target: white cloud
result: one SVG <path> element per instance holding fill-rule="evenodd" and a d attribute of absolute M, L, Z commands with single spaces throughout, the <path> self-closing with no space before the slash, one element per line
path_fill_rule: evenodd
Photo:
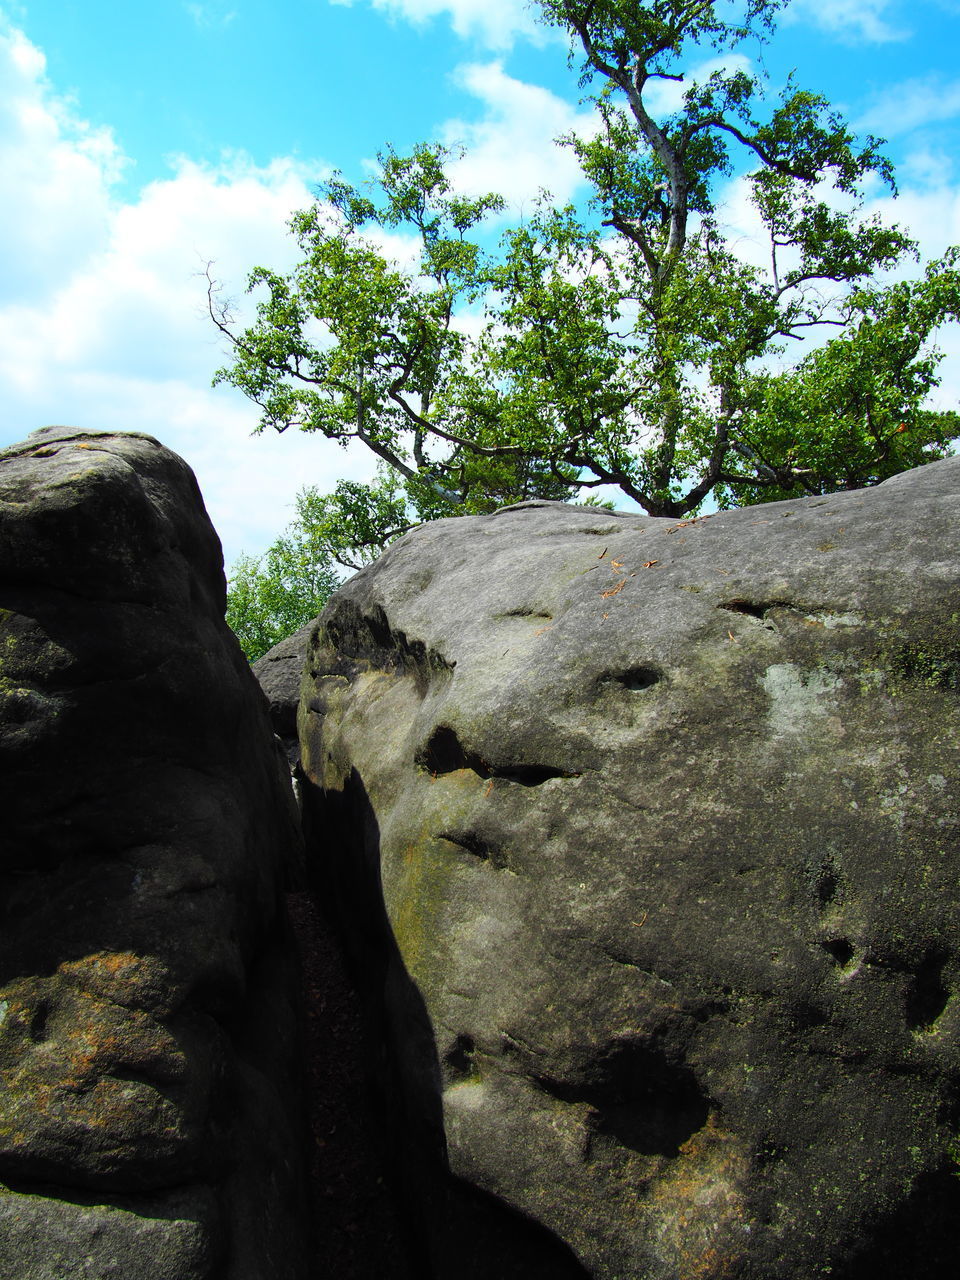
<path fill-rule="evenodd" d="M 124 159 L 109 133 L 89 129 L 70 102 L 57 97 L 46 80 L 43 55 L 20 33 L 0 28 L 0 156 L 8 196 L 0 206 L 0 381 L 6 406 L 0 446 L 51 423 L 148 432 L 184 456 L 196 472 L 230 562 L 242 548 L 256 554 L 281 530 L 295 492 L 306 482 L 330 488 L 340 476 L 369 476 L 374 464 L 364 453 L 352 455 L 324 440 L 294 432 L 251 439 L 257 410 L 236 392 L 210 388 L 211 375 L 224 358 L 217 335 L 204 311 L 204 283 L 197 275 L 209 258 L 230 292 L 241 293 L 247 270 L 258 261 L 282 268 L 293 260 L 294 246 L 285 229 L 290 212 L 309 203 L 320 169 L 282 158 L 260 169 L 240 155 L 226 156 L 216 168 L 179 160 L 167 179 L 152 182 L 126 204 L 115 196 L 115 181 Z"/>
<path fill-rule="evenodd" d="M 442 139 L 447 145 L 464 145 L 467 153 L 449 169 L 457 188 L 472 195 L 497 190 L 516 208 L 533 200 L 541 189 L 550 190 L 558 201 L 567 202 L 584 180 L 571 150 L 553 144 L 553 138 L 571 132 L 590 134 L 597 128 L 594 112 L 578 112 L 574 106 L 545 89 L 507 76 L 500 61 L 462 66 L 456 73 L 457 83 L 485 105 L 485 112 L 480 122 L 449 121 L 443 126 Z"/>
<path fill-rule="evenodd" d="M 0 279 L 6 299 L 48 292 L 59 284 L 82 246 L 92 253 L 107 240 L 112 212 L 111 192 L 126 162 L 109 130 L 93 129 L 72 112 L 68 103 L 53 97 L 45 78 L 45 58 L 18 30 L 7 26 L 0 15 L 0 168 L 4 181 L 4 198 L 0 203 Z"/>
<path fill-rule="evenodd" d="M 200 30 L 223 29 L 233 22 L 237 15 L 236 10 L 227 8 L 221 0 L 207 0 L 207 3 L 184 3 L 184 9 L 195 24 Z"/>
<path fill-rule="evenodd" d="M 519 36 L 538 44 L 564 39 L 557 31 L 536 20 L 536 7 L 527 0 L 372 0 L 373 7 L 393 17 L 401 18 L 420 26 L 446 14 L 455 33 L 464 38 L 476 38 L 492 50 L 510 49 Z M 334 4 L 352 5 L 355 0 L 330 0 Z"/>
<path fill-rule="evenodd" d="M 950 181 L 950 166 L 931 168 L 928 157 L 923 154 L 908 157 L 901 170 L 911 179 L 903 184 L 896 199 L 879 186 L 862 211 L 867 218 L 876 214 L 889 225 L 899 225 L 917 241 L 921 257 L 920 265 L 909 258 L 890 275 L 890 279 L 916 278 L 922 274 L 923 264 L 941 256 L 947 247 L 960 242 L 960 185 Z M 721 195 L 723 227 L 735 252 L 745 261 L 767 272 L 770 264 L 770 245 L 756 209 L 750 200 L 748 181 L 742 177 L 731 180 Z M 943 326 L 934 338 L 934 343 L 945 355 L 940 367 L 941 385 L 931 395 L 930 406 L 941 409 L 960 409 L 960 324 L 952 322 Z M 785 367 L 794 364 L 812 346 L 832 335 L 814 330 L 803 342 L 790 342 L 782 358 L 770 362 L 773 367 Z M 781 260 L 781 270 L 790 264 Z"/>
<path fill-rule="evenodd" d="M 599 128 L 599 117 L 593 109 L 581 110 L 543 87 L 508 76 L 500 60 L 462 65 L 454 74 L 456 83 L 484 105 L 483 115 L 478 121 L 448 120 L 442 128 L 442 140 L 449 146 L 462 145 L 467 153 L 449 168 L 457 187 L 472 195 L 494 190 L 504 195 L 514 211 L 529 204 L 542 188 L 550 191 L 558 202 L 566 203 L 585 187 L 585 181 L 571 149 L 555 145 L 554 139 L 572 133 L 589 138 Z M 694 82 L 702 83 L 717 70 L 751 72 L 751 60 L 739 55 L 711 59 L 691 69 L 684 81 L 652 81 L 647 91 L 647 106 L 656 119 L 681 109 L 684 95 Z"/>
<path fill-rule="evenodd" d="M 856 128 L 861 131 L 870 131 L 886 137 L 898 136 L 933 123 L 960 117 L 960 79 L 945 83 L 940 77 L 928 76 L 905 81 L 891 86 L 856 122 Z"/>
<path fill-rule="evenodd" d="M 951 154 L 943 150 L 922 146 L 908 154 L 900 163 L 897 170 L 897 179 L 907 188 L 914 187 L 925 190 L 937 187 L 948 187 L 953 180 L 956 172 L 956 158 Z"/>
<path fill-rule="evenodd" d="M 281 266 L 292 259 L 292 244 L 284 227 L 291 211 L 310 203 L 309 172 L 284 159 L 260 170 L 240 156 L 231 156 L 212 169 L 181 159 L 171 177 L 146 185 L 135 201 L 115 209 L 105 246 L 72 272 L 44 313 L 61 362 L 156 377 L 202 375 L 209 360 L 210 324 L 199 315 L 204 289 L 197 276 L 211 259 L 215 276 L 239 291 L 247 270 L 258 260 Z"/>
<path fill-rule="evenodd" d="M 888 19 L 889 11 L 897 7 L 896 0 L 795 0 L 784 12 L 784 22 L 807 21 L 833 34 L 848 43 L 887 43 L 908 39 L 910 31 Z"/>
<path fill-rule="evenodd" d="M 912 178 L 901 186 L 896 198 L 878 182 L 868 194 L 862 212 L 864 218 L 879 216 L 884 223 L 901 227 L 917 242 L 922 262 L 939 258 L 950 245 L 960 243 L 960 186 L 950 181 L 950 169 L 931 169 L 930 157 L 925 154 L 906 161 L 902 169 Z M 770 244 L 768 235 L 750 198 L 750 186 L 746 177 L 737 177 L 728 183 L 719 198 L 721 226 L 735 251 L 744 260 L 766 271 L 770 265 Z M 825 186 L 819 193 L 832 207 L 849 207 L 851 202 Z M 911 260 L 896 271 L 898 277 L 915 275 L 919 269 Z M 932 174 L 937 181 L 922 180 Z"/>
<path fill-rule="evenodd" d="M 210 389 L 210 378 L 225 356 L 204 308 L 203 266 L 209 258 L 228 295 L 241 295 L 247 270 L 258 261 L 282 271 L 295 260 L 295 247 L 285 228 L 290 212 L 307 204 L 323 169 L 282 158 L 261 169 L 241 155 L 227 155 L 214 167 L 183 158 L 173 163 L 169 177 L 151 182 L 131 198 L 120 198 L 116 180 L 127 162 L 109 132 L 93 130 L 46 80 L 43 54 L 16 30 L 1 30 L 0 48 L 0 150 L 6 174 L 16 174 L 13 196 L 0 209 L 0 252 L 4 257 L 0 288 L 0 380 L 7 408 L 0 444 L 10 443 L 43 424 L 62 423 L 92 428 L 148 431 L 183 455 L 195 469 L 230 563 L 241 549 L 257 553 L 281 530 L 295 492 L 306 482 L 330 489 L 339 477 L 365 478 L 374 470 L 373 456 L 295 432 L 249 438 L 258 416 L 255 407 L 229 388 Z M 480 123 L 453 122 L 444 132 L 472 146 L 474 154 L 454 167 L 460 188 L 501 188 L 515 201 L 527 200 L 544 184 L 566 199 L 578 179 L 569 154 L 550 147 L 550 138 L 590 119 L 547 91 L 512 79 L 496 64 L 465 68 L 462 82 L 483 106 Z M 394 234 L 385 249 L 408 254 L 408 242 Z"/>
<path fill-rule="evenodd" d="M 949 245 L 960 243 L 960 187 L 947 181 L 931 184 L 902 186 L 897 198 L 886 196 L 873 201 L 867 212 L 877 212 L 885 222 L 902 226 L 919 244 L 922 257 L 927 260 L 939 257 Z"/>
<path fill-rule="evenodd" d="M 714 57 L 690 68 L 681 80 L 656 79 L 649 82 L 644 92 L 648 110 L 656 120 L 679 111 L 684 107 L 684 97 L 693 84 L 704 84 L 716 71 L 732 74 L 739 72 L 750 75 L 754 70 L 751 58 L 740 54 L 727 54 L 722 56 Z"/>

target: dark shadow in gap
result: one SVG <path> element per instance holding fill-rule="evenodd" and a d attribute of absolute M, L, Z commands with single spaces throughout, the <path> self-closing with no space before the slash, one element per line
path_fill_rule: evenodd
<path fill-rule="evenodd" d="M 379 828 L 361 777 L 354 768 L 341 793 L 323 793 L 305 779 L 303 790 L 308 875 L 312 894 L 324 924 L 341 951 L 347 976 L 359 996 L 363 1028 L 362 1066 L 372 1122 L 368 1130 L 380 1136 L 380 1159 L 402 1232 L 403 1259 L 386 1257 L 374 1280 L 574 1280 L 589 1280 L 589 1275 L 566 1244 L 541 1225 L 508 1207 L 503 1201 L 450 1174 L 442 1116 L 440 1067 L 432 1027 L 422 995 L 404 966 L 386 911 L 381 881 Z"/>

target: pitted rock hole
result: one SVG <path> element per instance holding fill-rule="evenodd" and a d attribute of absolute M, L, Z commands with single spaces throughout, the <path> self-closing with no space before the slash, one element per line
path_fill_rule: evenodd
<path fill-rule="evenodd" d="M 647 665 L 641 664 L 619 672 L 608 672 L 601 676 L 597 682 L 600 687 L 615 685 L 623 688 L 631 692 L 641 692 L 651 689 L 662 681 L 664 677 L 662 670 L 654 665 Z"/>
<path fill-rule="evenodd" d="M 832 865 L 825 863 L 820 869 L 815 882 L 815 891 L 820 910 L 824 911 L 837 899 L 840 888 L 840 883 L 838 873 Z"/>
<path fill-rule="evenodd" d="M 473 1039 L 468 1035 L 459 1033 L 453 1046 L 444 1057 L 444 1064 L 452 1082 L 460 1082 L 476 1075 L 476 1071 L 474 1059 L 475 1051 L 475 1045 Z"/>
<path fill-rule="evenodd" d="M 817 907 L 821 914 L 826 914 L 844 895 L 844 874 L 838 866 L 836 858 L 828 852 L 810 871 L 810 878 L 812 878 L 814 895 L 817 899 Z"/>
<path fill-rule="evenodd" d="M 417 766 L 434 776 L 439 776 L 465 769 L 472 771 L 483 779 L 498 778 L 516 782 L 524 786 L 537 786 L 553 778 L 569 778 L 579 776 L 575 773 L 547 765 L 529 764 L 491 765 L 478 754 L 465 748 L 454 730 L 450 726 L 441 725 L 436 728 L 425 745 L 417 755 L 416 760 Z"/>
<path fill-rule="evenodd" d="M 446 841 L 482 862 L 488 863 L 499 870 L 509 870 L 503 850 L 487 841 L 473 832 L 457 832 L 443 831 L 438 834 L 438 838 Z"/>
<path fill-rule="evenodd" d="M 479 755 L 467 751 L 462 745 L 456 732 L 448 726 L 442 725 L 436 728 L 426 744 L 418 754 L 416 763 L 421 768 L 434 775 L 441 775 L 465 769 L 471 770 L 483 777 L 490 777 L 489 767 Z"/>
<path fill-rule="evenodd" d="M 807 1001 L 798 1001 L 789 1008 L 788 1015 L 788 1023 L 794 1031 L 803 1031 L 811 1028 L 823 1026 L 829 1022 L 829 1016 L 823 1009 Z"/>
<path fill-rule="evenodd" d="M 771 625 L 767 618 L 769 611 L 776 608 L 792 608 L 788 601 L 780 600 L 775 600 L 764 602 L 755 602 L 744 599 L 735 599 L 730 601 L 720 603 L 718 607 L 727 611 L 737 613 Z"/>
<path fill-rule="evenodd" d="M 409 638 L 403 630 L 393 628 L 385 611 L 379 605 L 365 612 L 351 604 L 344 604 L 326 623 L 325 630 L 328 641 L 344 657 L 371 662 L 387 670 L 406 671 L 425 679 L 432 673 L 450 672 L 455 664 L 420 640 Z"/>
<path fill-rule="evenodd" d="M 856 950 L 853 946 L 845 937 L 823 941 L 821 945 L 835 963 L 842 968 L 847 967 L 853 959 Z"/>
<path fill-rule="evenodd" d="M 622 1146 L 644 1155 L 660 1155 L 676 1159 L 683 1144 L 706 1125 L 710 1110 L 709 1100 L 690 1069 L 682 1064 L 669 1061 L 662 1051 L 644 1044 L 626 1043 L 616 1046 L 586 1069 L 580 1082 L 557 1081 L 537 1076 L 537 1083 L 547 1092 L 565 1102 L 587 1102 L 593 1110 L 592 1128 L 596 1135 L 609 1137 Z"/>
<path fill-rule="evenodd" d="M 47 1037 L 46 1031 L 50 1012 L 49 1001 L 41 1000 L 35 1008 L 29 1027 L 29 1035 L 32 1042 L 37 1043 L 44 1041 Z"/>
<path fill-rule="evenodd" d="M 911 1030 L 922 1031 L 932 1026 L 943 1012 L 949 999 L 950 993 L 943 980 L 943 971 L 948 957 L 946 952 L 936 948 L 928 953 L 915 972 L 905 994 L 905 1021 Z"/>
<path fill-rule="evenodd" d="M 496 767 L 490 770 L 492 776 L 515 782 L 527 787 L 538 786 L 554 778 L 574 778 L 580 776 L 578 773 L 549 766 L 519 764 L 510 766 Z"/>

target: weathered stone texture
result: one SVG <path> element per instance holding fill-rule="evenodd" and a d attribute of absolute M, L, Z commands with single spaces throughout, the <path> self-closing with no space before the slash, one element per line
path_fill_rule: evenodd
<path fill-rule="evenodd" d="M 252 669 L 268 701 L 271 721 L 275 733 L 282 743 L 292 767 L 299 761 L 297 718 L 302 673 L 305 657 L 316 622 L 311 621 L 291 636 L 283 640 L 252 664 Z"/>
<path fill-rule="evenodd" d="M 304 1274 L 300 1111 L 298 1101 L 296 983 L 282 902 L 283 879 L 299 860 L 299 830 L 284 762 L 270 731 L 265 702 L 223 617 L 224 585 L 220 549 L 189 467 L 151 438 L 50 428 L 0 455 L 0 914 L 0 1275 L 22 1279 L 299 1280 Z"/>
<path fill-rule="evenodd" d="M 334 595 L 309 658 L 300 717 L 305 769 L 345 836 L 320 873 L 338 888 L 363 951 L 380 885 L 397 952 L 371 974 L 384 987 L 385 1024 L 410 1114 L 428 1117 L 437 1066 L 452 1170 L 541 1223 L 571 1245 L 589 1274 L 604 1280 L 796 1280 L 954 1275 L 960 1239 L 960 1184 L 954 1176 L 960 1078 L 960 1000 L 957 996 L 960 859 L 960 460 L 897 476 L 879 488 L 677 521 L 538 503 L 416 529 Z"/>

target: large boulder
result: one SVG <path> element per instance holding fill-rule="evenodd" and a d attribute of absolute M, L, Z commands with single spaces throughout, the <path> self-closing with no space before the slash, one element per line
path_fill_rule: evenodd
<path fill-rule="evenodd" d="M 299 758 L 297 719 L 303 667 L 311 636 L 317 623 L 313 620 L 274 646 L 252 664 L 252 669 L 268 701 L 271 722 L 275 733 L 282 745 L 291 767 L 296 768 Z"/>
<path fill-rule="evenodd" d="M 307 852 L 339 897 L 356 950 L 380 996 L 383 1034 L 408 1131 L 442 1160 L 441 1114 L 452 1171 L 568 1242 L 586 1274 L 605 1280 L 785 1280 L 953 1277 L 960 1241 L 957 1129 L 960 1118 L 960 780 L 960 460 L 947 460 L 864 490 L 676 521 L 540 503 L 418 527 L 345 585 L 328 604 L 308 660 L 300 716 L 305 770 L 341 840 Z"/>
<path fill-rule="evenodd" d="M 150 437 L 49 429 L 0 454 L 0 914 L 0 1276 L 30 1280 L 300 1280 L 308 1273 L 304 1240 L 302 1130 L 299 1091 L 297 984 L 282 893 L 300 858 L 298 822 L 285 763 L 271 733 L 265 701 L 223 617 L 225 592 L 219 544 L 188 466 Z"/>

